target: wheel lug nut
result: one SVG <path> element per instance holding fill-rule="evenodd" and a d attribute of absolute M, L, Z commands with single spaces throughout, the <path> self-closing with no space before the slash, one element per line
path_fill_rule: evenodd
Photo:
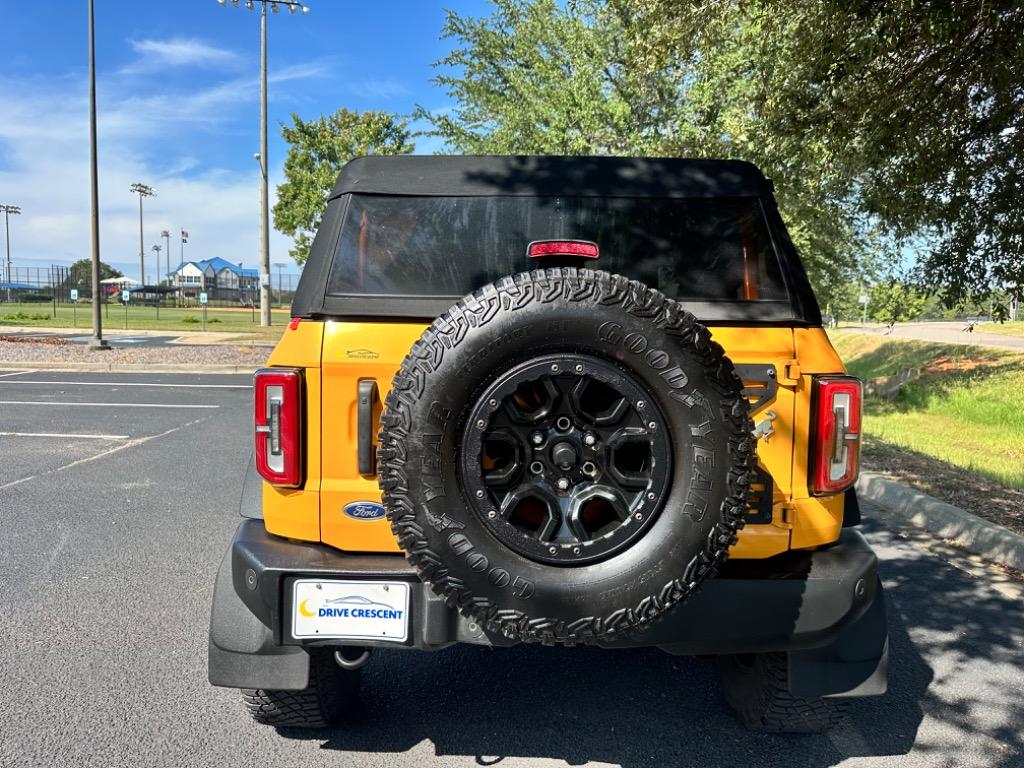
<path fill-rule="evenodd" d="M 569 481 L 567 477 L 562 477 L 557 480 L 557 487 L 561 490 L 567 490 L 569 487 Z"/>
<path fill-rule="evenodd" d="M 587 434 L 584 438 L 584 443 L 589 446 L 593 446 L 596 442 L 596 437 L 592 434 Z"/>
<path fill-rule="evenodd" d="M 539 432 L 534 432 L 531 437 L 532 441 L 535 445 L 541 445 L 544 441 L 544 436 Z"/>

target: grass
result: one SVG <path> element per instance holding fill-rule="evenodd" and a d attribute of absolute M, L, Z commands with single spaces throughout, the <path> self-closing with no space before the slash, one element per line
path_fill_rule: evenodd
<path fill-rule="evenodd" d="M 976 326 L 976 330 L 981 332 L 1013 336 L 1024 336 L 1024 321 L 1015 321 L 1017 322 L 993 323 L 984 323 Z"/>
<path fill-rule="evenodd" d="M 87 302 L 77 306 L 77 327 L 75 323 L 75 308 L 69 304 L 59 304 L 55 316 L 53 304 L 0 304 L 0 335 L 4 326 L 14 326 L 87 329 L 91 327 L 91 306 Z M 127 312 L 127 329 L 132 330 L 185 331 L 203 331 L 202 310 L 198 308 L 179 308 L 161 307 L 157 319 L 157 309 L 151 306 L 129 305 Z M 274 310 L 272 317 L 274 325 L 269 328 L 260 327 L 258 310 L 254 320 L 250 309 L 207 308 L 207 331 L 242 333 L 254 335 L 262 339 L 273 340 L 279 338 L 289 318 L 288 310 Z M 125 330 L 125 308 L 118 303 L 103 306 L 103 327 L 112 330 Z"/>
<path fill-rule="evenodd" d="M 896 399 L 868 398 L 865 404 L 864 433 L 870 438 L 921 453 L 974 472 L 1014 488 L 1024 487 L 1024 355 L 964 345 L 936 344 L 862 335 L 839 331 L 832 336 L 834 345 L 852 374 L 867 379 L 890 375 L 909 368 L 921 368 L 922 377 L 904 386 Z"/>

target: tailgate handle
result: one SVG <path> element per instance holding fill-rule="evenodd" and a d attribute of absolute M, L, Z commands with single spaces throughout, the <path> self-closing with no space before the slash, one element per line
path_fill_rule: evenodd
<path fill-rule="evenodd" d="M 374 407 L 378 400 L 378 391 L 377 382 L 372 379 L 361 379 L 358 383 L 357 426 L 357 442 L 358 472 L 363 475 L 372 475 L 376 473 L 376 454 L 373 442 L 373 415 Z"/>

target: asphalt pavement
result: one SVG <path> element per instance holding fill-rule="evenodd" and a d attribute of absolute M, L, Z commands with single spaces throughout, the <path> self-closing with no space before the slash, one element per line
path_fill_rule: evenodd
<path fill-rule="evenodd" d="M 521 647 L 502 651 L 460 646 L 436 653 L 378 652 L 365 670 L 363 700 L 353 723 L 324 735 L 280 732 L 250 723 L 234 691 L 209 687 L 206 680 L 206 631 L 215 570 L 237 524 L 237 502 L 251 438 L 249 378 L 245 377 L 37 372 L 0 374 L 0 766 L 391 766 L 697 766 L 886 766 L 970 766 L 974 768 L 1024 766 L 1024 591 L 1019 583 L 924 538 L 904 538 L 868 522 L 867 534 L 883 560 L 891 632 L 890 693 L 882 698 L 855 701 L 847 724 L 827 735 L 800 737 L 751 734 L 738 725 L 724 706 L 712 664 L 657 652 Z"/>
<path fill-rule="evenodd" d="M 963 344 L 1021 352 L 1024 351 L 1024 337 L 987 332 L 985 328 L 993 326 L 988 323 L 978 323 L 968 332 L 970 325 L 963 321 L 936 321 L 932 322 L 898 323 L 891 330 L 886 326 L 850 326 L 845 329 L 865 333 L 941 343 Z"/>

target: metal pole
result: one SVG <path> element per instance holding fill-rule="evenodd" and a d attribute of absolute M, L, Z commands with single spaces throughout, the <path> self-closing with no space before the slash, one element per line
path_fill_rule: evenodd
<path fill-rule="evenodd" d="M 139 197 L 139 237 L 140 259 L 140 285 L 145 286 L 144 257 L 143 221 L 143 195 L 140 190 Z"/>
<path fill-rule="evenodd" d="M 103 350 L 110 348 L 102 335 L 102 319 L 100 309 L 100 277 L 99 258 L 100 248 L 99 237 L 97 147 L 96 118 L 95 53 L 94 28 L 94 0 L 88 0 L 89 54 L 90 132 L 91 211 L 92 305 L 93 335 L 89 343 L 90 349 Z"/>
<path fill-rule="evenodd" d="M 267 7 L 264 1 L 261 6 L 261 112 L 260 135 L 260 240 L 259 253 L 260 289 L 260 324 L 264 327 L 271 326 L 270 290 L 268 169 L 269 165 L 267 132 Z"/>
<path fill-rule="evenodd" d="M 5 279 L 8 283 L 12 282 L 11 275 L 10 237 L 9 236 L 9 210 L 7 206 L 4 206 L 6 234 L 6 266 Z M 9 286 L 6 291 L 7 295 L 7 302 L 11 303 L 11 289 Z"/>

